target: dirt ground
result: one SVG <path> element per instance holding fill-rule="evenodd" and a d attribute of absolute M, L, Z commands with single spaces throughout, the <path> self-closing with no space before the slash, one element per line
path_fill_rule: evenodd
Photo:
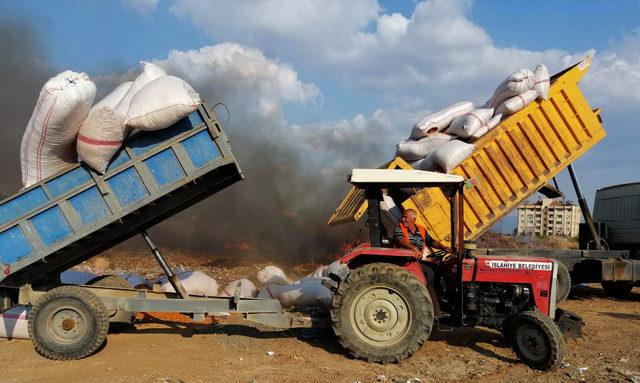
<path fill-rule="evenodd" d="M 308 382 L 504 382 L 640 382 L 640 288 L 636 288 L 628 300 L 616 300 L 606 297 L 597 284 L 574 287 L 571 297 L 560 307 L 579 313 L 585 321 L 582 338 L 567 341 L 563 367 L 553 372 L 536 372 L 519 362 L 510 347 L 497 332 L 481 328 L 457 329 L 451 332 L 434 330 L 429 342 L 412 357 L 400 364 L 386 365 L 371 364 L 352 359 L 343 352 L 330 330 L 314 334 L 303 330 L 275 331 L 264 327 L 256 328 L 247 326 L 237 317 L 213 320 L 205 324 L 188 323 L 187 317 L 177 323 L 164 320 L 162 316 L 139 315 L 140 322 L 124 333 L 109 334 L 106 344 L 94 355 L 79 361 L 62 362 L 50 361 L 38 355 L 29 340 L 0 340 L 0 382 Z M 168 255 L 170 262 L 206 271 L 223 285 L 236 278 L 247 277 L 255 280 L 255 272 L 265 265 L 226 260 L 215 260 L 191 254 L 174 252 Z M 82 265 L 78 269 L 102 272 L 135 271 L 148 277 L 160 273 L 149 255 L 115 252 Z M 303 275 L 314 265 L 302 265 L 286 269 L 294 277 Z"/>

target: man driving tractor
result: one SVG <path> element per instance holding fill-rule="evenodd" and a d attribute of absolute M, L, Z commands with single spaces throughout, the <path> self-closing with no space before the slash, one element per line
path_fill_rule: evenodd
<path fill-rule="evenodd" d="M 425 228 L 416 223 L 417 214 L 415 210 L 411 209 L 404 210 L 403 216 L 399 224 L 395 229 L 393 235 L 394 246 L 413 250 L 417 258 L 421 260 L 420 264 L 426 279 L 431 286 L 435 286 L 435 271 L 430 263 L 424 262 L 429 257 L 433 255 L 431 248 L 436 248 L 451 253 L 451 248 L 446 246 L 433 238 L 429 235 Z"/>

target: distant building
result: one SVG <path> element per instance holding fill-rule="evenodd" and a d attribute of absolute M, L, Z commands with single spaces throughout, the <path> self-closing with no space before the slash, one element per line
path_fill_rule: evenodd
<path fill-rule="evenodd" d="M 544 198 L 535 203 L 526 203 L 518 207 L 517 234 L 522 235 L 537 235 L 573 237 L 577 237 L 581 213 L 580 208 L 568 202 Z"/>

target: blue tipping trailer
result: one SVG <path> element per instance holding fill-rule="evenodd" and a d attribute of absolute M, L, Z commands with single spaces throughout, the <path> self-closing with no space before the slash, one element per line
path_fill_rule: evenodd
<path fill-rule="evenodd" d="M 110 164 L 103 177 L 83 164 L 74 165 L 59 173 L 13 195 L 0 203 L 0 263 L 2 267 L 0 286 L 18 287 L 26 283 L 36 284 L 49 282 L 63 271 L 140 232 L 243 178 L 242 173 L 232 153 L 227 137 L 211 112 L 201 106 L 197 111 L 167 129 L 140 134 L 128 140 Z"/>
<path fill-rule="evenodd" d="M 144 230 L 244 178 L 234 156 L 227 137 L 212 111 L 202 104 L 196 111 L 167 129 L 137 134 L 127 139 L 102 176 L 82 163 L 74 165 L 0 202 L 0 312 L 16 304 L 32 305 L 29 321 L 30 335 L 38 352 L 46 357 L 54 359 L 79 359 L 96 351 L 105 339 L 109 323 L 117 313 L 172 311 L 191 314 L 195 320 L 203 320 L 206 315 L 226 311 L 240 311 L 248 320 L 281 328 L 309 326 L 309 320 L 284 312 L 278 300 L 231 297 L 196 297 L 187 295 L 178 279 Z M 120 287 L 90 286 L 62 286 L 59 279 L 60 273 L 137 234 L 141 233 L 177 293 L 138 290 Z"/>

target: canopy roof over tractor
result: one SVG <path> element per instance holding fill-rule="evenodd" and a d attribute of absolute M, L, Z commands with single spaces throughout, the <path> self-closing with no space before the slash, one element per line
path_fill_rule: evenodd
<path fill-rule="evenodd" d="M 465 180 L 462 176 L 420 170 L 390 169 L 353 169 L 348 181 L 355 186 L 362 188 L 379 186 L 380 187 L 413 187 L 442 186 L 448 184 L 459 184 Z"/>

